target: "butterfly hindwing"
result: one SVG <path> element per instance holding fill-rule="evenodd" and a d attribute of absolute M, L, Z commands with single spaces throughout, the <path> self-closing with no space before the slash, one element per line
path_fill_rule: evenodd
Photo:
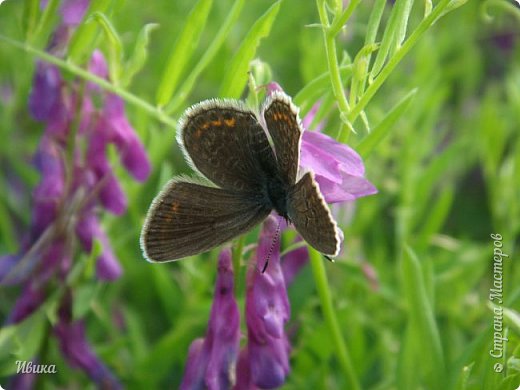
<path fill-rule="evenodd" d="M 267 99 L 262 114 L 270 135 L 273 141 L 280 173 L 283 179 L 287 184 L 291 185 L 295 184 L 298 172 L 301 140 L 303 133 L 303 128 L 299 117 L 298 108 L 294 105 L 289 97 L 282 92 L 276 91 Z"/>
<path fill-rule="evenodd" d="M 201 174 L 220 187 L 238 191 L 254 191 L 263 185 L 263 165 L 272 170 L 275 165 L 275 157 L 265 132 L 252 111 L 244 107 L 240 102 L 229 100 L 217 100 L 213 99 L 202 102 L 190 108 L 179 122 L 177 140 L 184 152 L 187 159 Z"/>
<path fill-rule="evenodd" d="M 147 216 L 141 235 L 141 247 L 146 258 L 153 262 L 162 262 L 174 260 L 204 252 L 224 243 L 239 235 L 248 231 L 266 218 L 270 211 L 258 203 L 254 201 L 254 195 L 196 184 L 172 179 L 153 201 Z"/>
<path fill-rule="evenodd" d="M 300 234 L 310 245 L 323 254 L 333 257 L 339 255 L 342 234 L 331 214 L 331 213 L 320 192 L 319 187 L 311 172 L 307 172 L 295 185 L 289 192 L 288 201 L 288 214 L 290 219 Z"/>

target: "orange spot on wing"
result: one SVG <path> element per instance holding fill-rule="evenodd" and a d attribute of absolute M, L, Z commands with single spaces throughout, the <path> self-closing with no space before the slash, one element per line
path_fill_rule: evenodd
<path fill-rule="evenodd" d="M 234 127 L 236 123 L 236 122 L 235 118 L 230 118 L 232 119 L 225 119 L 224 121 L 226 125 L 226 126 L 230 127 Z"/>
<path fill-rule="evenodd" d="M 171 205 L 171 210 L 173 213 L 177 213 L 179 210 L 179 206 L 180 208 L 179 202 L 173 202 Z"/>
<path fill-rule="evenodd" d="M 202 134 L 202 129 L 200 128 L 198 128 L 196 129 L 194 134 L 195 138 L 200 138 Z"/>
<path fill-rule="evenodd" d="M 222 122 L 219 118 L 218 120 L 212 121 L 211 122 L 212 125 L 215 126 L 221 126 L 222 124 Z"/>

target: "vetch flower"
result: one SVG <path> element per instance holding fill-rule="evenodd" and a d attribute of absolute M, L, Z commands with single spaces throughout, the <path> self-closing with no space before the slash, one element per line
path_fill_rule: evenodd
<path fill-rule="evenodd" d="M 101 244 L 101 251 L 96 260 L 96 276 L 102 280 L 115 280 L 121 275 L 122 269 L 113 251 L 108 238 L 100 223 L 100 212 L 104 209 L 116 214 L 125 213 L 127 206 L 127 200 L 109 162 L 107 147 L 112 143 L 118 152 L 122 164 L 137 181 L 146 181 L 152 168 L 142 144 L 126 117 L 123 100 L 114 94 L 107 93 L 88 81 L 82 90 L 75 81 L 65 80 L 54 65 L 38 62 L 29 101 L 29 110 L 35 119 L 44 122 L 44 130 L 33 162 L 40 175 L 40 181 L 32 193 L 33 205 L 30 225 L 17 253 L 0 257 L 0 285 L 22 284 L 21 293 L 8 318 L 7 323 L 19 323 L 41 306 L 56 283 L 64 286 L 72 267 L 72 259 L 79 249 L 89 253 L 93 250 L 95 240 Z M 108 368 L 99 360 L 86 340 L 84 319 L 71 319 L 73 293 L 69 289 L 60 303 L 59 320 L 53 329 L 63 354 L 72 366 L 83 370 L 102 388 L 117 388 L 121 387 Z M 69 0 L 62 7 L 63 22 L 54 35 L 50 50 L 56 57 L 65 48 L 72 29 L 82 18 L 89 3 L 87 0 Z M 100 77 L 108 78 L 106 63 L 100 51 L 94 51 L 89 68 Z M 82 248 L 75 247 L 76 236 Z"/>
<path fill-rule="evenodd" d="M 290 309 L 285 282 L 280 262 L 279 243 L 275 243 L 278 226 L 277 219 L 271 216 L 264 222 L 256 254 L 256 267 L 251 267 L 248 276 L 248 286 L 246 300 L 246 321 L 248 332 L 248 343 L 245 358 L 248 362 L 245 372 L 237 372 L 240 384 L 246 381 L 240 375 L 249 376 L 250 384 L 262 388 L 275 388 L 280 386 L 284 383 L 289 371 L 289 356 L 290 346 L 283 327 L 290 317 Z M 269 265 L 264 273 L 260 271 L 269 257 Z M 242 362 L 241 367 L 246 363 Z"/>
<path fill-rule="evenodd" d="M 84 322 L 81 320 L 72 320 L 72 293 L 68 289 L 59 311 L 59 319 L 54 328 L 54 332 L 59 342 L 62 353 L 71 366 L 85 371 L 96 383 L 101 389 L 121 389 L 122 387 L 110 371 L 99 359 L 94 352 L 86 339 Z"/>
<path fill-rule="evenodd" d="M 310 131 L 304 131 L 301 146 L 300 163 L 301 167 L 313 170 L 321 191 L 325 199 L 329 203 L 333 203 L 351 201 L 361 197 L 377 193 L 376 189 L 364 176 L 364 166 L 361 157 L 352 149 L 346 145 L 339 143 L 332 138 L 322 133 Z"/>
<path fill-rule="evenodd" d="M 323 123 L 318 123 L 315 131 L 309 131 L 308 127 L 312 124 L 320 103 L 316 103 L 302 120 L 304 128 L 300 153 L 300 167 L 304 170 L 312 170 L 315 174 L 315 178 L 327 203 L 335 203 L 355 200 L 357 198 L 377 193 L 377 189 L 364 177 L 365 170 L 362 159 L 352 148 L 338 142 L 329 136 L 320 132 L 324 125 Z M 283 90 L 279 84 L 272 82 L 266 86 L 268 94 Z"/>
<path fill-rule="evenodd" d="M 230 249 L 225 249 L 220 253 L 218 265 L 218 272 L 213 303 L 206 335 L 204 339 L 197 339 L 191 344 L 183 379 L 180 390 L 196 389 L 222 390 L 231 388 L 235 381 L 234 376 L 235 366 L 239 348 L 240 326 L 240 313 L 234 295 L 234 283 Z"/>

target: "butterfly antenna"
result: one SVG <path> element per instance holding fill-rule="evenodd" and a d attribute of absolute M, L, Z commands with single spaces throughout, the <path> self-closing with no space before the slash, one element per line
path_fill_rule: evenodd
<path fill-rule="evenodd" d="M 279 219 L 278 223 L 272 243 L 267 256 L 262 270 L 262 274 L 265 273 L 266 270 L 268 266 L 269 260 L 271 256 L 274 249 L 274 247 L 279 238 L 280 232 L 280 221 Z"/>

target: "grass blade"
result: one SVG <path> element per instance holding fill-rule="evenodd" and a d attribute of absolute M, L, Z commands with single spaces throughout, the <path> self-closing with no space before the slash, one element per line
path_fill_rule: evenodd
<path fill-rule="evenodd" d="M 199 42 L 201 34 L 206 24 L 206 21 L 212 6 L 213 0 L 199 0 L 192 10 L 186 21 L 184 28 L 179 37 L 170 55 L 169 59 L 162 76 L 157 93 L 156 99 L 158 106 L 165 106 L 170 100 L 174 91 L 178 84 L 183 71 L 196 48 Z"/>
<path fill-rule="evenodd" d="M 389 133 L 393 126 L 406 110 L 417 91 L 416 89 L 411 91 L 395 105 L 380 123 L 374 128 L 372 132 L 365 137 L 357 146 L 356 149 L 361 156 L 365 159 L 369 157 L 370 154 L 374 149 Z"/>
<path fill-rule="evenodd" d="M 410 247 L 405 246 L 403 254 L 401 268 L 404 286 L 404 292 L 405 298 L 408 304 L 408 315 L 409 323 L 412 327 L 415 335 L 414 345 L 416 356 L 421 356 L 424 369 L 425 379 L 428 388 L 433 389 L 442 389 L 446 375 L 444 360 L 439 330 L 435 321 L 432 304 L 429 300 L 421 264 L 413 251 Z"/>
<path fill-rule="evenodd" d="M 225 97 L 239 98 L 247 82 L 248 78 L 247 73 L 249 66 L 255 55 L 261 39 L 269 35 L 271 29 L 280 7 L 279 1 L 273 5 L 256 21 L 243 40 L 230 65 L 222 83 L 220 92 L 220 96 Z"/>

